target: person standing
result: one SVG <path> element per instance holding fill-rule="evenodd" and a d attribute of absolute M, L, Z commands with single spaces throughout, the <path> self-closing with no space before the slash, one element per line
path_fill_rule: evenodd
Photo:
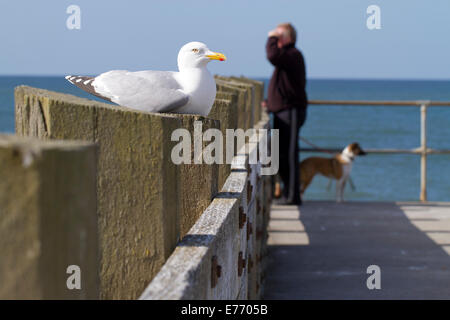
<path fill-rule="evenodd" d="M 278 25 L 275 29 L 269 32 L 266 47 L 267 58 L 275 68 L 269 84 L 268 91 L 267 110 L 273 114 L 273 128 L 279 130 L 280 146 L 279 145 L 280 158 L 280 165 L 279 174 L 284 185 L 281 199 L 277 203 L 284 204 L 301 205 L 300 193 L 299 158 L 299 130 L 306 120 L 307 102 L 307 97 L 305 89 L 306 83 L 306 75 L 304 59 L 302 53 L 295 47 L 296 39 L 296 31 L 290 23 L 283 23 Z"/>

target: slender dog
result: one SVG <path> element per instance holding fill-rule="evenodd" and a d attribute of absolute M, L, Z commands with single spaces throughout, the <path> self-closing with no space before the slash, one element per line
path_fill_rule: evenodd
<path fill-rule="evenodd" d="M 353 161 L 356 156 L 367 155 L 356 142 L 349 145 L 339 154 L 332 158 L 311 157 L 304 160 L 300 163 L 300 168 L 301 194 L 302 196 L 306 189 L 312 181 L 314 177 L 318 173 L 326 177 L 337 180 L 336 189 L 336 202 L 342 202 L 344 189 L 352 168 Z"/>

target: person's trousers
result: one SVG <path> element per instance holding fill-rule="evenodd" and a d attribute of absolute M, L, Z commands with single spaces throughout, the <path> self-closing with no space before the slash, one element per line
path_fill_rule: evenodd
<path fill-rule="evenodd" d="M 306 108 L 298 107 L 274 113 L 274 117 L 273 128 L 279 130 L 279 175 L 283 183 L 283 197 L 289 202 L 296 203 L 300 203 L 300 183 L 299 152 L 299 135 L 300 129 L 306 118 Z"/>

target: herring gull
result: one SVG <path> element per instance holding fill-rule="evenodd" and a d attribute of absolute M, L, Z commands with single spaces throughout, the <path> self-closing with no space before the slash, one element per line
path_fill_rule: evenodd
<path fill-rule="evenodd" d="M 200 42 L 191 42 L 184 45 L 178 53 L 178 66 L 179 72 L 165 71 L 152 71 L 152 70 L 133 72 L 125 70 L 115 70 L 103 73 L 95 77 L 68 75 L 66 79 L 78 87 L 96 96 L 124 107 L 151 112 L 166 112 L 196 114 L 207 116 L 213 104 L 216 94 L 216 87 L 215 80 L 206 67 L 211 60 L 226 60 L 225 55 L 209 50 L 205 44 Z"/>

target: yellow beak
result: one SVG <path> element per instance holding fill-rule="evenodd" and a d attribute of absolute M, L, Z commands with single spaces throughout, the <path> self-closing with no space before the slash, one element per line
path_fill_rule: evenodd
<path fill-rule="evenodd" d="M 211 54 L 205 56 L 212 60 L 226 61 L 224 60 L 226 60 L 226 56 L 224 54 L 216 52 L 211 52 Z"/>

